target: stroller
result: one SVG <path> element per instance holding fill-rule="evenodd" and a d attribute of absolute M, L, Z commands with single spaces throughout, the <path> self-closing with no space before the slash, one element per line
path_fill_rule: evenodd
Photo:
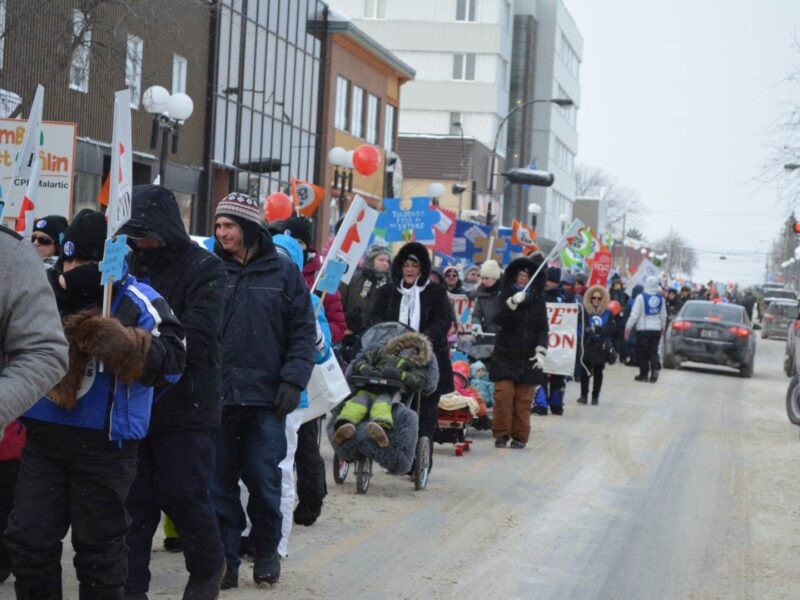
<path fill-rule="evenodd" d="M 334 481 L 338 484 L 344 484 L 352 464 L 355 468 L 357 493 L 363 494 L 367 492 L 373 472 L 373 460 L 393 475 L 411 475 L 416 490 L 426 489 L 430 467 L 432 442 L 427 436 L 418 437 L 419 426 L 418 413 L 422 397 L 433 392 L 437 388 L 439 375 L 436 359 L 431 350 L 425 358 L 424 366 L 419 367 L 421 386 L 410 387 L 410 381 L 396 369 L 390 370 L 366 366 L 367 375 L 355 371 L 382 352 L 390 352 L 400 337 L 412 333 L 422 339 L 427 348 L 431 346 L 424 337 L 402 324 L 396 323 L 381 323 L 365 331 L 361 338 L 361 350 L 347 368 L 346 376 L 353 393 L 349 399 L 353 399 L 361 392 L 399 396 L 399 400 L 391 405 L 392 427 L 388 432 L 388 445 L 382 448 L 368 432 L 369 418 L 355 424 L 355 435 L 336 444 L 334 439 L 341 413 L 346 409 L 347 401 L 335 409 L 327 423 L 326 430 L 334 451 L 333 470 Z M 397 376 L 387 377 L 387 372 Z"/>

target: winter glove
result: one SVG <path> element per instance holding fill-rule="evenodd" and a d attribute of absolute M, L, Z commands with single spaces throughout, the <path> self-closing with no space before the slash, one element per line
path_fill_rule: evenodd
<path fill-rule="evenodd" d="M 79 349 L 75 338 L 79 327 L 84 322 L 99 315 L 99 310 L 93 309 L 79 312 L 66 318 L 63 325 L 66 337 L 69 343 L 69 370 L 64 377 L 47 395 L 58 405 L 68 409 L 74 408 L 77 402 L 77 394 L 85 378 L 86 368 L 90 357 Z"/>
<path fill-rule="evenodd" d="M 278 388 L 275 401 L 276 405 L 276 413 L 279 418 L 283 418 L 287 416 L 299 406 L 301 393 L 302 390 L 294 384 L 287 382 L 281 382 Z"/>
<path fill-rule="evenodd" d="M 143 374 L 151 341 L 151 334 L 143 329 L 136 327 L 126 327 L 114 318 L 107 318 L 97 315 L 82 321 L 76 329 L 75 344 L 80 351 L 99 360 L 118 378 L 125 384 L 130 384 L 140 379 Z"/>
<path fill-rule="evenodd" d="M 537 346 L 535 350 L 535 355 L 530 359 L 531 365 L 533 370 L 537 370 L 542 371 L 544 367 L 544 363 L 547 353 L 547 349 L 541 346 Z"/>
<path fill-rule="evenodd" d="M 326 342 L 323 331 L 320 324 L 318 320 L 315 319 L 316 331 L 316 337 L 315 346 L 318 352 L 324 353 L 326 348 Z"/>
<path fill-rule="evenodd" d="M 526 292 L 521 291 L 514 294 L 506 300 L 506 304 L 512 311 L 516 309 L 519 305 L 525 301 L 526 297 Z"/>
<path fill-rule="evenodd" d="M 101 287 L 101 281 L 102 273 L 100 272 L 96 263 L 90 263 L 75 268 L 62 274 L 59 282 L 62 287 L 70 292 L 89 292 Z"/>

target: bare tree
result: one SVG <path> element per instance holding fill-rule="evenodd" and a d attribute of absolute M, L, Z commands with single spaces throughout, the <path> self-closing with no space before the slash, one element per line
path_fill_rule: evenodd
<path fill-rule="evenodd" d="M 582 164 L 578 164 L 575 169 L 576 185 L 576 197 L 596 197 L 606 204 L 606 229 L 617 236 L 621 236 L 624 229 L 632 229 L 640 224 L 640 217 L 645 213 L 645 208 L 641 202 L 637 191 L 629 187 L 619 184 L 613 176 L 600 168 Z M 628 231 L 625 231 L 626 237 L 630 236 Z"/>
<path fill-rule="evenodd" d="M 626 231 L 626 238 L 634 240 L 641 242 L 646 242 L 647 240 L 644 234 L 636 227 L 632 227 Z"/>
<path fill-rule="evenodd" d="M 656 242 L 653 246 L 654 250 L 658 253 L 667 253 L 665 267 L 668 273 L 675 274 L 679 273 L 689 277 L 692 275 L 694 269 L 697 265 L 697 256 L 695 251 L 683 237 L 672 229 L 669 234 Z"/>

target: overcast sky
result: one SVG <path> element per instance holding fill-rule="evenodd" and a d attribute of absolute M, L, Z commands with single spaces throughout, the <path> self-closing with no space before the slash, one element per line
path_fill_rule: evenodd
<path fill-rule="evenodd" d="M 650 241 L 662 237 L 672 227 L 699 250 L 700 267 L 693 278 L 699 281 L 715 278 L 748 284 L 764 280 L 766 250 L 788 213 L 788 204 L 779 200 L 775 187 L 756 182 L 770 156 L 771 132 L 790 101 L 800 102 L 800 84 L 783 83 L 788 73 L 800 67 L 800 53 L 794 48 L 794 37 L 800 38 L 800 0 L 564 0 L 585 39 L 584 53 L 580 76 L 583 96 L 578 118 L 579 142 L 578 161 L 603 168 L 639 192 L 649 211 L 640 226 Z M 719 260 L 719 253 L 748 252 L 745 256 L 728 255 L 728 261 Z"/>

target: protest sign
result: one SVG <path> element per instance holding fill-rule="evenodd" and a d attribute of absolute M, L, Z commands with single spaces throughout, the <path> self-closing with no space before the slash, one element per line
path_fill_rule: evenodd
<path fill-rule="evenodd" d="M 465 294 L 455 294 L 447 293 L 454 310 L 456 319 L 456 328 L 459 333 L 467 333 L 471 331 L 471 322 L 473 306 L 474 302 Z"/>
<path fill-rule="evenodd" d="M 606 287 L 612 264 L 612 256 L 610 252 L 606 251 L 600 251 L 595 256 L 589 282 L 589 286 L 596 285 Z"/>
<path fill-rule="evenodd" d="M 412 234 L 413 239 L 421 243 L 435 243 L 434 228 L 440 221 L 441 217 L 439 212 L 431 208 L 431 199 L 427 197 L 412 197 L 408 208 L 402 208 L 400 198 L 383 198 L 383 209 L 380 213 L 375 226 L 376 235 L 388 243 L 408 240 Z"/>
<path fill-rule="evenodd" d="M 127 239 L 127 235 L 121 235 L 115 238 L 107 238 L 105 242 L 104 255 L 102 262 L 98 266 L 102 274 L 101 281 L 102 285 L 110 284 L 114 280 L 119 281 L 123 275 L 125 258 L 128 252 Z"/>
<path fill-rule="evenodd" d="M 130 99 L 130 89 L 125 89 L 115 93 L 111 157 L 109 204 L 107 213 L 108 227 L 108 237 L 114 236 L 121 227 L 131 218 L 132 169 L 132 157 Z"/>
<path fill-rule="evenodd" d="M 444 208 L 439 208 L 440 219 L 434 227 L 434 234 L 435 238 L 434 251 L 448 256 L 452 253 L 455 234 L 457 217 L 455 212 Z"/>
<path fill-rule="evenodd" d="M 646 278 L 652 275 L 658 277 L 660 273 L 660 269 L 647 259 L 643 259 L 634 275 L 629 280 L 626 289 L 626 293 L 631 297 L 633 288 L 637 285 L 643 285 Z"/>
<path fill-rule="evenodd" d="M 317 287 L 318 290 L 330 294 L 334 294 L 338 291 L 338 287 L 344 274 L 348 268 L 348 264 L 337 260 L 326 261 L 325 267 Z"/>
<path fill-rule="evenodd" d="M 574 375 L 578 342 L 577 328 L 580 308 L 576 303 L 546 303 L 549 329 L 548 344 L 548 351 L 545 360 L 544 372 L 557 375 Z"/>

